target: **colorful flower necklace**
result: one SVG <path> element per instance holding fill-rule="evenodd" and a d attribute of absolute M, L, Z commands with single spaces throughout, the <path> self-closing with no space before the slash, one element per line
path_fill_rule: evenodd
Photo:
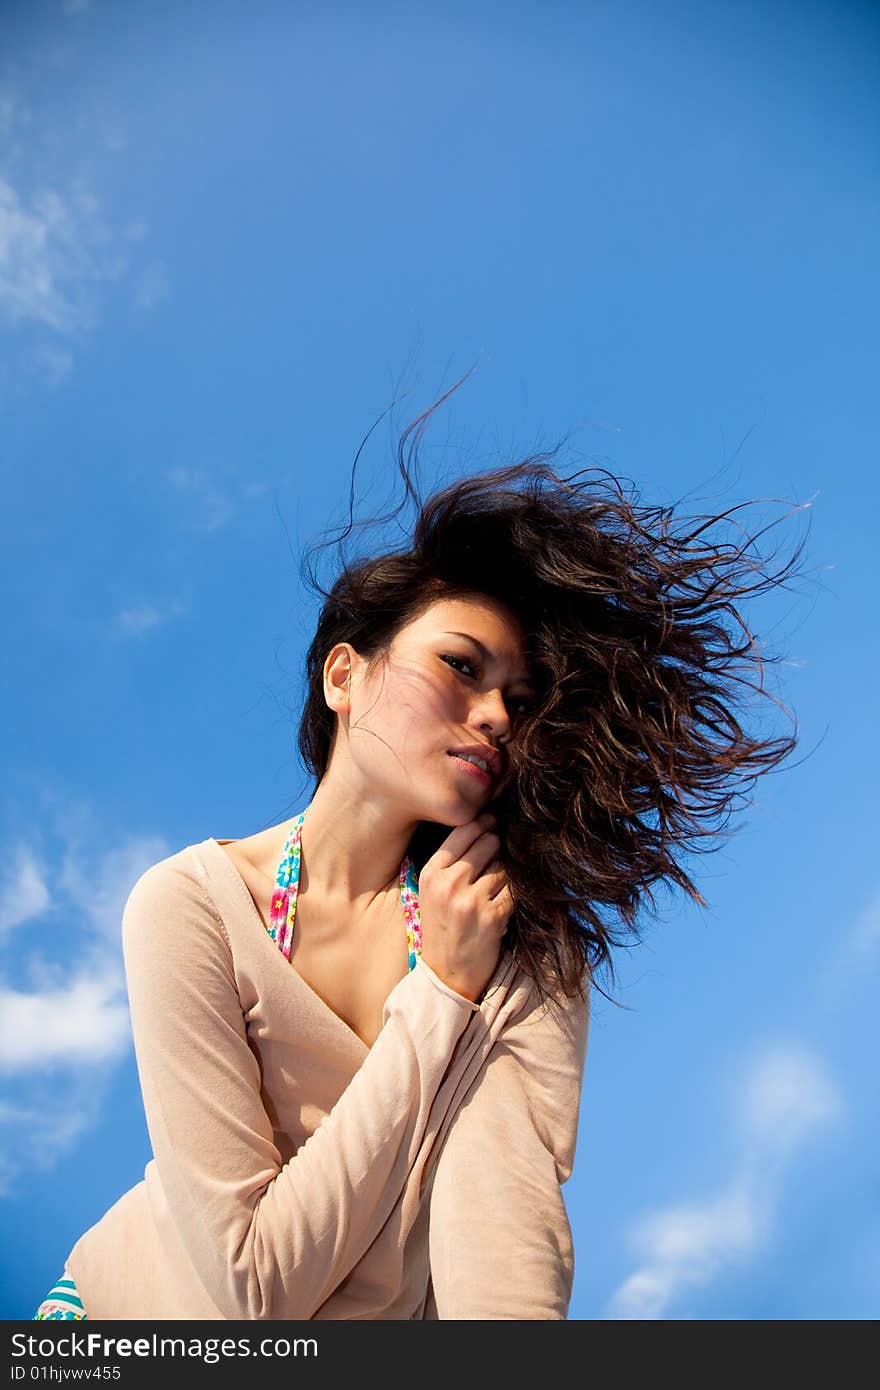
<path fill-rule="evenodd" d="M 269 934 L 289 962 L 293 938 L 301 857 L 301 831 L 308 807 L 295 818 L 287 839 L 277 873 L 271 906 Z M 421 928 L 417 872 L 409 856 L 405 855 L 400 867 L 399 886 L 406 927 L 409 969 L 413 970 L 421 950 Z"/>

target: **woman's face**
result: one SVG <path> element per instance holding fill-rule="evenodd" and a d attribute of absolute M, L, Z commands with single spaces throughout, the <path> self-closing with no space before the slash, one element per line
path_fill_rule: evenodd
<path fill-rule="evenodd" d="M 350 644 L 338 644 L 325 665 L 325 692 L 340 721 L 334 757 L 344 750 L 353 793 L 390 800 L 413 817 L 455 827 L 478 816 L 509 777 L 509 745 L 535 693 L 526 659 L 524 634 L 514 614 L 498 601 L 477 595 L 472 597 L 439 600 L 395 636 L 385 663 L 371 673 Z M 464 754 L 489 762 L 488 772 L 482 772 L 460 755 Z"/>

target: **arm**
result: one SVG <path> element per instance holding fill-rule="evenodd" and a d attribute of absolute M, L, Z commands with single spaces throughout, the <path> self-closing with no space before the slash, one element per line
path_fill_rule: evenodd
<path fill-rule="evenodd" d="M 430 1197 L 430 1253 L 432 1293 L 425 1316 L 443 1319 L 566 1319 L 573 1280 L 575 1254 L 561 1188 L 573 1169 L 589 1022 L 589 989 L 582 999 L 562 1000 L 558 1010 L 543 1012 L 537 1003 L 517 1017 L 499 1038 L 454 1117 L 436 1163 Z"/>
<path fill-rule="evenodd" d="M 422 961 L 388 994 L 381 1033 L 343 1095 L 298 1152 L 283 1166 L 262 1099 L 259 1063 L 249 1044 L 229 944 L 219 915 L 197 882 L 166 860 L 147 870 L 134 886 L 123 913 L 123 947 L 136 1054 L 148 1129 L 163 1190 L 192 1264 L 217 1307 L 230 1319 L 308 1319 L 359 1260 L 393 1210 L 421 1141 L 428 1112 L 459 1038 L 478 1006 L 451 989 Z"/>

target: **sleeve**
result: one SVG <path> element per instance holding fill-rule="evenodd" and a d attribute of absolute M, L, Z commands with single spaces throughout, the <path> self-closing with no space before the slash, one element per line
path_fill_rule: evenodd
<path fill-rule="evenodd" d="M 198 882 L 164 860 L 146 871 L 132 889 L 123 914 L 122 939 L 137 1064 L 156 1167 L 174 1220 L 194 1268 L 219 1310 L 229 1319 L 308 1319 L 355 1265 L 385 1223 L 405 1183 L 422 1138 L 428 1113 L 458 1040 L 477 1006 L 449 987 L 422 961 L 392 989 L 385 1003 L 382 1031 L 342 1096 L 294 1156 L 282 1165 L 262 1098 L 259 1062 L 250 1046 L 230 948 L 221 918 Z"/>
<path fill-rule="evenodd" d="M 438 1155 L 430 1191 L 429 1236 L 431 1279 L 426 1317 L 443 1319 L 566 1320 L 574 1275 L 573 1239 L 561 1189 L 573 1170 L 580 1104 L 590 1016 L 588 980 L 581 997 L 558 1001 L 547 1010 L 536 1004 L 514 1019 L 497 1040 L 454 1117 Z"/>

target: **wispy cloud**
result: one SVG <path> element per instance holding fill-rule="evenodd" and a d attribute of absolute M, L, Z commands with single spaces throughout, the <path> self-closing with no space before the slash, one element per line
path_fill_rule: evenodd
<path fill-rule="evenodd" d="M 163 262 L 157 261 L 144 268 L 137 277 L 134 289 L 134 302 L 139 309 L 150 311 L 162 300 L 168 296 L 169 290 L 169 284 L 166 266 Z"/>
<path fill-rule="evenodd" d="M 2 902 L 7 927 L 26 921 L 34 924 L 31 939 L 36 950 L 25 962 L 28 973 L 27 988 L 15 987 L 0 978 L 0 1069 L 7 1071 L 42 1071 L 48 1063 L 78 1064 L 84 1060 L 106 1061 L 127 1047 L 128 1018 L 121 944 L 122 912 L 129 892 L 144 869 L 168 854 L 166 842 L 158 837 L 130 837 L 115 848 L 92 857 L 76 846 L 52 844 L 52 894 L 38 865 L 47 857 L 37 849 L 21 844 L 3 874 Z M 55 918 L 40 927 L 42 917 Z"/>
<path fill-rule="evenodd" d="M 755 1058 L 744 1078 L 734 1106 L 732 1147 L 738 1156 L 734 1168 L 716 1192 L 701 1198 L 676 1202 L 640 1218 L 629 1235 L 638 1265 L 611 1297 L 603 1316 L 612 1319 L 660 1320 L 673 1314 L 685 1293 L 704 1286 L 737 1263 L 753 1255 L 773 1236 L 775 1212 L 782 1195 L 782 1179 L 787 1168 L 814 1133 L 837 1121 L 844 1104 L 822 1058 L 796 1044 L 779 1043 Z"/>
<path fill-rule="evenodd" d="M 117 625 L 124 633 L 137 636 L 159 625 L 162 620 L 162 616 L 154 604 L 146 602 L 124 610 L 118 615 L 116 621 Z"/>
<path fill-rule="evenodd" d="M 143 249 L 137 246 L 149 233 L 144 221 L 129 217 L 123 227 L 115 227 L 112 210 L 106 209 L 77 170 L 85 156 L 76 146 L 80 140 L 87 145 L 89 170 L 95 165 L 95 152 L 103 148 L 117 157 L 128 141 L 124 116 L 109 111 L 98 120 L 72 113 L 68 131 L 48 130 L 19 92 L 8 84 L 0 86 L 0 136 L 4 149 L 4 165 L 0 180 L 0 321 L 36 336 L 36 344 L 25 347 L 20 357 L 26 368 L 37 368 L 53 386 L 67 379 L 74 365 L 75 340 L 98 326 L 109 287 L 131 274 L 133 303 L 140 312 L 150 312 L 169 292 L 167 268 L 159 258 L 144 262 Z M 64 67 L 77 56 L 62 47 L 52 59 Z M 65 12 L 79 15 L 87 5 L 68 0 Z"/>
<path fill-rule="evenodd" d="M 98 1119 L 112 1071 L 131 1048 L 131 1028 L 121 944 L 121 918 L 129 891 L 144 870 L 170 853 L 167 842 L 158 837 L 129 837 L 111 850 L 91 855 L 71 839 L 65 846 L 62 836 L 55 836 L 51 849 L 53 869 L 50 893 L 41 866 L 50 856 L 36 844 L 19 843 L 0 873 L 0 921 L 8 930 L 26 922 L 32 925 L 30 935 L 14 937 L 34 946 L 30 954 L 20 952 L 19 971 L 25 978 L 12 983 L 7 970 L 0 978 L 0 1070 L 5 1091 L 0 1102 L 0 1192 L 11 1192 L 18 1174 L 35 1165 L 49 1170 Z"/>
<path fill-rule="evenodd" d="M 61 333 L 76 333 L 93 326 L 97 309 L 89 290 L 98 282 L 118 279 L 128 268 L 128 260 L 113 250 L 111 233 L 101 217 L 98 201 L 82 187 L 64 196 L 53 188 L 38 190 L 27 202 L 5 178 L 0 178 L 0 310 L 13 325 L 29 321 Z"/>
<path fill-rule="evenodd" d="M 120 632 L 127 636 L 137 637 L 155 628 L 187 611 L 187 606 L 179 600 L 173 600 L 163 608 L 150 601 L 141 602 L 123 610 L 115 619 L 115 625 Z"/>
<path fill-rule="evenodd" d="M 4 1071 L 41 1070 L 61 1064 L 65 1069 L 86 1064 L 117 1059 L 127 1050 L 130 1036 L 129 1013 L 124 993 L 124 973 L 116 967 L 105 971 L 100 977 L 92 973 L 73 979 L 69 985 L 40 992 L 23 992 L 0 984 L 0 1066 Z"/>
<path fill-rule="evenodd" d="M 233 514 L 233 504 L 228 494 L 221 490 L 212 476 L 203 469 L 177 466 L 166 471 L 167 480 L 175 491 L 190 498 L 193 503 L 193 511 L 190 515 L 190 524 L 198 530 L 213 531 L 223 526 Z"/>
<path fill-rule="evenodd" d="M 27 1081 L 27 1092 L 18 1103 L 0 1104 L 0 1197 L 15 1197 L 16 1178 L 23 1172 L 51 1172 L 72 1149 L 78 1138 L 97 1123 L 105 1103 L 106 1076 L 98 1076 L 94 1068 L 86 1068 L 84 1072 L 70 1072 L 62 1089 L 42 1079 Z"/>
<path fill-rule="evenodd" d="M 849 936 L 844 942 L 842 953 L 845 964 L 857 968 L 867 968 L 875 964 L 880 956 L 880 889 L 878 889 L 857 919 Z"/>
<path fill-rule="evenodd" d="M 10 856 L 0 870 L 0 935 L 42 914 L 50 904 L 50 896 L 43 872 L 35 855 L 27 845 L 19 844 L 11 852 Z"/>
<path fill-rule="evenodd" d="M 242 502 L 249 503 L 263 496 L 269 487 L 265 480 L 230 477 L 225 484 L 215 475 L 199 467 L 176 466 L 166 471 L 166 478 L 175 492 L 190 499 L 192 505 L 191 510 L 183 519 L 185 525 L 194 530 L 208 532 L 218 530 L 236 515 Z"/>
<path fill-rule="evenodd" d="M 122 911 L 130 889 L 145 868 L 162 858 L 169 852 L 165 841 L 159 837 L 128 837 L 118 848 L 104 852 L 95 859 L 90 859 L 80 851 L 69 849 L 62 854 L 57 876 L 58 886 L 88 931 L 121 950 L 121 925 Z"/>
<path fill-rule="evenodd" d="M 813 1007 L 829 1014 L 845 1006 L 854 989 L 859 988 L 880 965 L 880 887 L 870 895 L 853 922 L 845 923 L 835 919 L 833 912 L 829 916 L 828 929 L 824 937 L 825 953 L 812 983 Z"/>

